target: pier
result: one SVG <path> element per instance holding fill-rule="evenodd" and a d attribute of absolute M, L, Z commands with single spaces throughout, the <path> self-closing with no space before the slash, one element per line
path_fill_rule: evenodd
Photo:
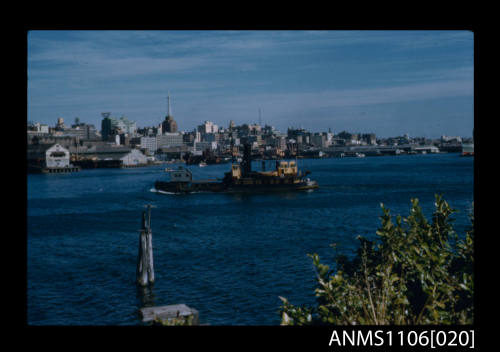
<path fill-rule="evenodd" d="M 29 165 L 27 171 L 29 172 L 27 173 L 44 174 L 67 173 L 70 173 L 82 171 L 80 166 L 53 167 L 41 167 L 33 166 Z"/>
<path fill-rule="evenodd" d="M 184 304 L 177 304 L 173 305 L 170 305 L 154 307 L 149 307 L 141 308 L 139 311 L 143 323 L 149 323 L 156 322 L 166 324 L 178 324 L 199 325 L 199 314 L 197 310 L 189 307 Z"/>
<path fill-rule="evenodd" d="M 48 167 L 41 170 L 42 173 L 65 173 L 78 172 L 82 169 L 78 166 L 72 166 L 68 167 Z"/>

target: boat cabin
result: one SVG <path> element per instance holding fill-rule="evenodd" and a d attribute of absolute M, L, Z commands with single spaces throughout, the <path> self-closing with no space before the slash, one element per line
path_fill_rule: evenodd
<path fill-rule="evenodd" d="M 286 176 L 295 175 L 298 173 L 296 163 L 295 161 L 285 162 L 287 161 L 282 161 L 278 164 L 277 162 L 277 166 L 278 176 L 283 176 L 288 175 Z"/>
<path fill-rule="evenodd" d="M 171 183 L 172 182 L 191 182 L 192 180 L 192 175 L 191 171 L 180 166 L 179 167 L 178 169 L 166 169 L 165 172 L 169 173 Z"/>
<path fill-rule="evenodd" d="M 231 170 L 231 176 L 236 179 L 242 178 L 241 177 L 241 169 L 240 165 L 237 164 L 233 164 Z"/>

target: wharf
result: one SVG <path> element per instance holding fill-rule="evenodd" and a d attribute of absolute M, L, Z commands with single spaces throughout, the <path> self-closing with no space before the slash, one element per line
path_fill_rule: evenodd
<path fill-rule="evenodd" d="M 28 167 L 28 172 L 31 173 L 39 173 L 46 174 L 51 173 L 49 174 L 56 173 L 69 173 L 82 171 L 80 166 L 69 166 L 67 167 L 42 167 L 44 168 L 38 167 Z"/>
<path fill-rule="evenodd" d="M 158 321 L 167 323 L 172 322 L 176 320 L 180 320 L 184 322 L 190 321 L 190 325 L 199 325 L 199 314 L 197 310 L 193 308 L 191 308 L 184 304 L 176 304 L 174 305 L 151 307 L 145 307 L 140 309 L 139 312 L 143 322 L 153 322 Z"/>

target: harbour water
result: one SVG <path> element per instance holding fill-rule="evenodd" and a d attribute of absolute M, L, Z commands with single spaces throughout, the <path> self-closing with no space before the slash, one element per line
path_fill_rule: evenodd
<path fill-rule="evenodd" d="M 105 169 L 83 170 L 79 174 L 27 175 L 27 322 L 31 325 L 135 325 L 140 323 L 136 310 L 145 305 L 163 305 L 183 303 L 198 310 L 201 324 L 220 325 L 278 325 L 280 321 L 278 310 L 281 303 L 278 296 L 286 297 L 293 305 L 314 304 L 314 269 L 308 253 L 318 253 L 323 263 L 332 264 L 333 251 L 329 244 L 338 243 L 341 251 L 350 254 L 358 247 L 357 235 L 375 238 L 375 232 L 380 223 L 380 203 L 384 203 L 394 214 L 408 215 L 411 198 L 417 198 L 429 220 L 434 208 L 434 194 L 441 194 L 459 213 L 455 214 L 455 228 L 460 235 L 470 225 L 469 216 L 473 200 L 473 158 L 463 158 L 455 154 L 429 154 L 358 158 L 299 160 L 299 168 L 311 170 L 311 178 L 318 181 L 320 188 L 311 192 L 264 194 L 213 194 L 169 195 L 152 192 L 154 181 L 163 177 L 165 166 L 130 169 Z M 145 204 L 153 204 L 151 223 L 153 234 L 154 260 L 156 281 L 151 290 L 138 289 L 135 283 L 135 274 L 141 215 Z M 230 164 L 191 167 L 194 178 L 221 178 Z M 255 162 L 253 168 L 260 169 L 260 163 Z"/>

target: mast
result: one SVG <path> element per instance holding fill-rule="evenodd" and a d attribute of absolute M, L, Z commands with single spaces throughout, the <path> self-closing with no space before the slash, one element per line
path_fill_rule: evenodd
<path fill-rule="evenodd" d="M 251 144 L 249 143 L 245 143 L 244 146 L 244 153 L 242 163 L 242 172 L 244 176 L 249 175 L 247 174 L 251 173 Z"/>

